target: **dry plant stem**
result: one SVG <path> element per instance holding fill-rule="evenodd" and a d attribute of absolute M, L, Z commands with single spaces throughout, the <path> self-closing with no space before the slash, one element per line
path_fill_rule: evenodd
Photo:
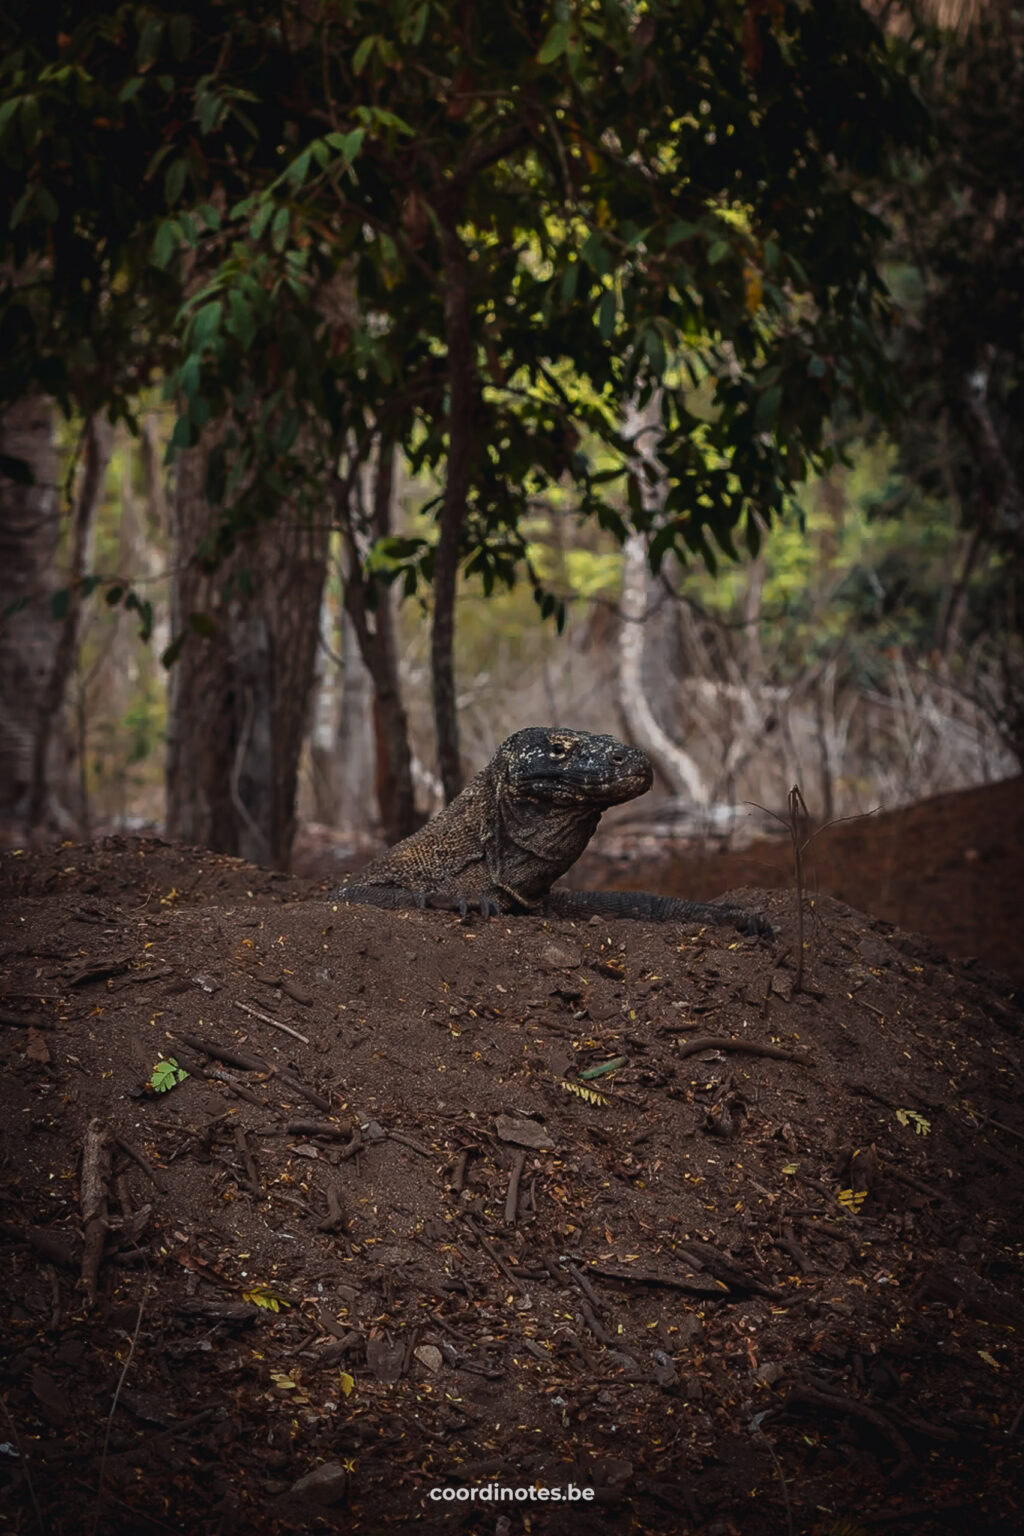
<path fill-rule="evenodd" d="M 794 1536 L 794 1530 L 792 1512 L 785 1475 L 777 1454 L 765 1435 L 762 1433 L 756 1437 L 756 1443 L 764 1445 L 772 1459 L 780 1482 L 786 1512 L 788 1536 Z"/>
<path fill-rule="evenodd" d="M 818 834 L 842 822 L 865 819 L 861 816 L 840 817 L 826 822 L 812 834 L 808 833 L 810 822 L 809 812 L 799 786 L 794 784 L 787 798 L 787 818 L 782 817 L 755 802 L 745 802 L 769 815 L 787 828 L 793 848 L 797 906 L 797 942 L 798 952 L 793 991 L 803 991 L 804 969 L 804 903 L 805 889 L 803 855 Z M 863 816 L 873 816 L 880 807 L 876 807 Z"/>
<path fill-rule="evenodd" d="M 190 1033 L 182 1031 L 168 1034 L 170 1039 L 184 1043 L 187 1047 L 241 1070 L 263 1073 L 275 1079 L 280 1086 L 305 1098 L 324 1113 L 330 1115 L 332 1107 L 328 1099 L 303 1084 L 289 1074 L 280 1071 L 271 1064 L 254 1055 L 225 1047 L 217 1043 L 204 1041 Z"/>
<path fill-rule="evenodd" d="M 790 790 L 787 803 L 789 831 L 793 847 L 796 886 L 798 927 L 797 936 L 798 953 L 794 989 L 799 992 L 803 986 L 804 956 L 804 884 L 803 853 L 807 843 L 807 831 L 809 824 L 809 814 L 799 786 L 795 784 Z"/>
<path fill-rule="evenodd" d="M 403 1132 L 391 1130 L 387 1132 L 388 1139 L 406 1147 L 424 1157 L 432 1159 L 435 1155 L 431 1148 Z"/>
<path fill-rule="evenodd" d="M 108 1209 L 108 1193 L 111 1174 L 111 1155 L 112 1139 L 109 1129 L 95 1117 L 88 1124 L 84 1141 L 81 1183 L 81 1197 L 84 1237 L 81 1272 L 82 1282 L 90 1309 L 95 1304 L 102 1253 L 109 1224 Z"/>
<path fill-rule="evenodd" d="M 126 1358 L 116 1386 L 107 1421 L 97 1483 L 96 1502 L 91 1530 L 92 1536 L 96 1536 L 99 1524 L 102 1501 L 102 1493 L 108 1457 L 111 1429 L 121 1391 L 133 1358 L 142 1324 L 145 1304 L 149 1293 L 149 1280 L 146 1286 L 139 1304 L 137 1319 Z"/>

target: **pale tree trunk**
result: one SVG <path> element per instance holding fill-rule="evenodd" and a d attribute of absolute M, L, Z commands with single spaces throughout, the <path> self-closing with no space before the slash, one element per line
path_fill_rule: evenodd
<path fill-rule="evenodd" d="M 393 442 L 385 439 L 380 446 L 373 473 L 372 512 L 369 518 L 351 500 L 356 491 L 356 475 L 349 476 L 351 484 L 334 483 L 335 516 L 344 540 L 345 611 L 352 624 L 362 660 L 373 681 L 373 724 L 376 753 L 376 786 L 381 825 L 388 843 L 409 835 L 420 824 L 416 812 L 407 721 L 400 684 L 393 598 L 387 587 L 374 591 L 363 567 L 370 544 L 389 533 L 396 451 Z M 343 737 L 339 742 L 339 753 L 348 754 L 348 743 Z"/>
<path fill-rule="evenodd" d="M 652 586 L 644 537 L 633 533 L 624 544 L 618 676 L 619 705 L 631 738 L 649 757 L 674 794 L 703 804 L 707 798 L 705 778 L 693 757 L 669 737 L 654 715 L 645 684 L 645 628 L 649 607 L 649 596 Z M 664 487 L 656 452 L 660 421 L 656 395 L 644 411 L 629 410 L 624 427 L 625 435 L 633 440 L 636 456 L 653 470 L 652 481 L 644 479 L 647 510 L 655 510 L 664 497 Z"/>
<path fill-rule="evenodd" d="M 172 670 L 167 760 L 167 832 L 172 837 L 278 868 L 287 867 L 294 832 L 297 775 L 312 680 L 328 540 L 328 526 L 305 524 L 289 517 L 286 508 L 211 573 L 203 571 L 193 554 L 215 518 L 203 490 L 208 442 L 178 455 L 172 513 L 178 561 L 172 595 L 174 633 L 188 635 Z M 251 575 L 253 595 L 244 597 L 231 590 L 242 571 Z"/>
<path fill-rule="evenodd" d="M 59 634 L 48 601 L 56 588 L 55 565 L 60 531 L 55 412 L 51 400 L 36 394 L 10 405 L 0 419 L 0 453 L 23 462 L 32 481 L 24 485 L 0 473 L 0 840 L 21 841 L 27 831 L 35 752 L 47 686 L 52 676 Z M 61 831 L 68 830 L 58 805 L 47 807 Z"/>
<path fill-rule="evenodd" d="M 362 657 L 354 625 L 348 613 L 343 613 L 341 628 L 341 698 L 334 744 L 334 753 L 338 768 L 339 809 L 342 821 L 349 828 L 366 828 L 374 824 L 387 803 L 387 795 L 378 795 L 378 775 L 387 759 L 386 747 L 378 748 L 377 715 L 372 677 Z M 382 594 L 382 606 L 389 603 L 389 593 Z"/>
<path fill-rule="evenodd" d="M 444 317 L 448 365 L 448 419 L 449 441 L 445 483 L 434 569 L 434 609 L 431 642 L 433 704 L 439 769 L 446 802 L 453 800 L 463 787 L 457 715 L 454 664 L 454 613 L 460 544 L 466 516 L 474 456 L 477 390 L 471 324 L 472 306 L 468 255 L 457 229 L 456 210 L 450 210 L 443 231 L 445 279 Z"/>
<path fill-rule="evenodd" d="M 310 738 L 315 819 L 325 826 L 368 829 L 376 820 L 373 680 L 361 656 L 354 623 L 343 609 L 337 625 L 338 640 L 333 633 L 332 615 L 325 604 L 321 620 L 321 643 L 318 649 L 313 716 Z"/>
<path fill-rule="evenodd" d="M 334 828 L 338 823 L 340 804 L 339 781 L 340 774 L 336 748 L 337 722 L 339 703 L 338 673 L 341 661 L 336 652 L 332 607 L 325 595 L 321 605 L 319 637 L 314 666 L 314 679 L 311 699 L 309 740 L 311 773 L 312 815 L 314 822 Z"/>

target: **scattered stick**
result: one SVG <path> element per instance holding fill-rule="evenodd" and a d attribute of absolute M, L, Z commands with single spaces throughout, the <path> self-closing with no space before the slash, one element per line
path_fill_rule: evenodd
<path fill-rule="evenodd" d="M 526 1296 L 526 1290 L 505 1261 L 496 1250 L 494 1246 L 480 1228 L 466 1213 L 464 1219 L 469 1230 L 499 1269 L 520 1294 Z"/>
<path fill-rule="evenodd" d="M 794 1261 L 803 1274 L 811 1273 L 814 1267 L 803 1250 L 795 1239 L 792 1227 L 789 1223 L 784 1223 L 780 1234 L 769 1234 L 770 1239 L 775 1246 L 788 1254 Z"/>
<path fill-rule="evenodd" d="M 84 1140 L 81 1186 L 81 1200 L 84 1236 L 81 1270 L 81 1281 L 90 1308 L 95 1304 L 103 1249 L 109 1227 L 108 1196 L 112 1157 L 112 1139 L 109 1129 L 96 1117 L 88 1122 Z"/>
<path fill-rule="evenodd" d="M 804 908 L 805 886 L 803 855 L 819 833 L 841 822 L 864 819 L 875 814 L 880 807 L 875 807 L 872 811 L 851 816 L 835 818 L 809 834 L 810 815 L 799 785 L 794 785 L 787 796 L 787 816 L 783 817 L 756 802 L 747 802 L 779 822 L 788 830 L 793 850 L 797 907 L 797 957 L 793 991 L 798 992 L 804 991 Z"/>
<path fill-rule="evenodd" d="M 270 1069 L 280 1085 L 304 1098 L 325 1114 L 330 1114 L 332 1109 L 330 1101 L 289 1074 Z"/>
<path fill-rule="evenodd" d="M 161 1194 L 167 1193 L 167 1186 L 161 1174 L 140 1149 L 120 1136 L 114 1136 L 115 1143 L 123 1152 L 139 1166 Z"/>
<path fill-rule="evenodd" d="M 132 1460 L 148 1461 L 153 1452 L 220 1413 L 222 1409 L 210 1407 L 180 1422 L 159 1431 L 126 1449 L 116 1452 L 108 1458 L 109 1462 Z M 236 1304 L 232 1310 L 226 1307 L 204 1314 L 220 1319 L 244 1316 L 244 1321 L 255 1321 L 260 1315 L 259 1309 L 248 1304 Z M 210 1303 L 212 1309 L 217 1305 Z"/>
<path fill-rule="evenodd" d="M 699 1271 L 705 1269 L 717 1280 L 734 1290 L 743 1290 L 762 1295 L 771 1300 L 782 1300 L 782 1293 L 749 1274 L 744 1268 L 709 1243 L 692 1241 L 685 1247 L 680 1247 L 675 1250 L 677 1257 Z"/>
<path fill-rule="evenodd" d="M 286 1134 L 293 1136 L 307 1136 L 346 1141 L 351 1140 L 355 1127 L 352 1121 L 338 1123 L 331 1121 L 291 1120 L 286 1123 Z"/>
<path fill-rule="evenodd" d="M 80 969 L 67 978 L 67 984 L 71 987 L 75 987 L 96 981 L 103 980 L 127 970 L 130 964 L 130 958 L 119 959 L 112 958 L 105 960 L 101 960 Z"/>
<path fill-rule="evenodd" d="M 519 1150 L 515 1155 L 509 1181 L 506 1197 L 504 1216 L 505 1226 L 515 1226 L 517 1221 L 520 1183 L 526 1160 L 527 1154 L 525 1150 Z"/>
<path fill-rule="evenodd" d="M 57 1026 L 57 1021 L 38 1015 L 22 1014 L 0 1010 L 0 1024 L 18 1028 L 34 1028 L 42 1030 L 54 1030 Z"/>
<path fill-rule="evenodd" d="M 172 1039 L 180 1041 L 197 1051 L 236 1069 L 270 1074 L 274 1070 L 270 1064 L 255 1055 L 222 1045 L 216 1042 L 206 1041 L 183 1031 L 172 1032 Z"/>
<path fill-rule="evenodd" d="M 588 1327 L 601 1344 L 607 1346 L 614 1346 L 618 1341 L 603 1325 L 597 1316 L 594 1310 L 586 1300 L 581 1300 L 578 1304 L 580 1313 Z"/>
<path fill-rule="evenodd" d="M 832 1415 L 842 1415 L 859 1419 L 875 1428 L 890 1444 L 899 1456 L 898 1464 L 892 1475 L 894 1480 L 914 1466 L 916 1461 L 909 1445 L 897 1428 L 883 1414 L 867 1405 L 845 1395 L 808 1386 L 797 1386 L 790 1393 L 786 1403 L 787 1409 L 791 1406 L 815 1408 Z"/>
<path fill-rule="evenodd" d="M 245 1165 L 248 1184 L 251 1192 L 255 1198 L 262 1199 L 262 1191 L 256 1166 L 247 1138 L 245 1130 L 241 1125 L 236 1125 L 234 1129 L 234 1138 L 236 1146 L 242 1157 Z"/>
<path fill-rule="evenodd" d="M 388 1138 L 410 1149 L 427 1158 L 433 1158 L 435 1154 L 430 1148 L 405 1133 L 392 1130 L 386 1133 Z"/>
<path fill-rule="evenodd" d="M 905 1184 L 927 1198 L 937 1202 L 943 1198 L 940 1192 L 900 1168 L 893 1163 L 887 1163 L 884 1170 L 886 1174 Z"/>
<path fill-rule="evenodd" d="M 199 1069 L 200 1075 L 210 1081 L 218 1083 L 226 1087 L 231 1094 L 256 1107 L 263 1109 L 268 1107 L 265 1101 L 261 1099 L 247 1088 L 240 1084 L 226 1071 L 221 1068 L 214 1066 Z"/>
<path fill-rule="evenodd" d="M 708 1035 L 693 1037 L 681 1042 L 676 1054 L 683 1058 L 708 1049 L 716 1049 L 726 1052 L 740 1053 L 777 1059 L 808 1063 L 812 1060 L 807 1052 L 798 1048 L 790 1048 L 736 1038 L 729 1038 Z"/>
<path fill-rule="evenodd" d="M 567 1262 L 566 1267 L 568 1273 L 593 1306 L 599 1313 L 602 1309 L 600 1299 L 587 1277 L 578 1267 L 571 1262 Z"/>
<path fill-rule="evenodd" d="M 328 1208 L 328 1216 L 318 1223 L 317 1230 L 326 1233 L 332 1233 L 344 1228 L 346 1220 L 345 1213 L 336 1187 L 332 1184 L 326 1189 L 326 1197 Z"/>
<path fill-rule="evenodd" d="M 646 1284 L 674 1289 L 700 1297 L 721 1299 L 732 1294 L 728 1285 L 713 1279 L 701 1280 L 696 1277 L 682 1277 L 660 1272 L 613 1266 L 589 1262 L 587 1268 L 590 1273 L 623 1283 Z"/>
<path fill-rule="evenodd" d="M 242 1011 L 258 1019 L 268 1025 L 296 1039 L 305 1044 L 309 1044 L 309 1038 L 290 1026 L 274 1019 L 262 1011 L 236 999 L 235 1006 Z"/>
<path fill-rule="evenodd" d="M 338 1154 L 339 1160 L 347 1160 L 355 1155 L 359 1152 L 364 1149 L 365 1144 L 360 1130 L 357 1125 L 354 1131 L 350 1142 L 346 1146 L 342 1148 Z"/>
<path fill-rule="evenodd" d="M 212 1042 L 206 1041 L 183 1031 L 170 1033 L 170 1038 L 214 1059 L 241 1070 L 257 1072 L 276 1079 L 279 1084 L 305 1098 L 325 1114 L 331 1114 L 331 1103 L 322 1095 L 307 1087 L 289 1074 L 281 1071 L 260 1057 Z"/>
<path fill-rule="evenodd" d="M 761 1431 L 754 1437 L 756 1444 L 763 1445 L 772 1459 L 780 1482 L 786 1514 L 788 1536 L 794 1536 L 794 1529 L 791 1506 L 788 1491 L 787 1483 L 781 1463 L 773 1447 L 765 1434 Z"/>
<path fill-rule="evenodd" d="M 453 1193 L 460 1194 L 464 1188 L 469 1158 L 476 1148 L 470 1147 L 463 1147 L 456 1157 L 449 1186 Z"/>

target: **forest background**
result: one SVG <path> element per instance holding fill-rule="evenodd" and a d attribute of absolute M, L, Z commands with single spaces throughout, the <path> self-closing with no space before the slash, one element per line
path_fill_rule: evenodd
<path fill-rule="evenodd" d="M 499 9 L 393 0 L 386 4 L 144 6 L 13 8 L 0 65 L 0 185 L 6 210 L 0 274 L 0 811 L 6 839 L 145 825 L 266 864 L 287 865 L 298 819 L 397 837 L 444 801 L 510 730 L 541 720 L 625 733 L 650 752 L 686 826 L 721 826 L 749 800 L 779 809 L 795 781 L 823 820 L 1019 772 L 1024 756 L 1022 406 L 1024 25 L 1015 7 L 660 3 L 513 4 Z"/>

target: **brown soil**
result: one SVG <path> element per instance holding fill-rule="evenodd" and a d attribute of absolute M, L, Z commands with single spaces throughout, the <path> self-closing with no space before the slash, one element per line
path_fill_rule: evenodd
<path fill-rule="evenodd" d="M 929 934 L 947 953 L 964 959 L 974 956 L 1024 982 L 1024 777 L 991 785 L 942 795 L 893 812 L 882 812 L 829 826 L 815 836 L 806 853 L 806 880 L 809 894 L 826 894 L 913 931 Z M 580 887 L 618 886 L 712 899 L 723 891 L 747 885 L 793 890 L 793 853 L 785 834 L 740 850 L 677 843 L 669 854 L 655 840 L 630 837 L 625 822 L 621 831 L 597 844 L 571 871 L 572 883 Z"/>
<path fill-rule="evenodd" d="M 159 841 L 114 840 L 1 859 L 0 1048 L 4 1052 L 2 1286 L 10 1308 L 3 1339 L 0 1516 L 8 1530 L 65 1533 L 380 1531 L 670 1533 L 1019 1531 L 1024 1313 L 1019 1271 L 1024 1139 L 1020 997 L 1010 981 L 821 895 L 808 915 L 805 990 L 797 990 L 794 897 L 743 891 L 778 927 L 772 944 L 716 929 L 530 918 L 463 922 L 446 914 L 331 907 L 315 887 Z M 164 1094 L 146 1088 L 158 1059 L 171 1055 L 192 1074 Z M 572 1485 L 595 1495 L 570 1507 L 539 1497 Z M 81 1273 L 100 1258 L 92 1300 Z M 931 891 L 928 912 L 957 908 Z"/>

